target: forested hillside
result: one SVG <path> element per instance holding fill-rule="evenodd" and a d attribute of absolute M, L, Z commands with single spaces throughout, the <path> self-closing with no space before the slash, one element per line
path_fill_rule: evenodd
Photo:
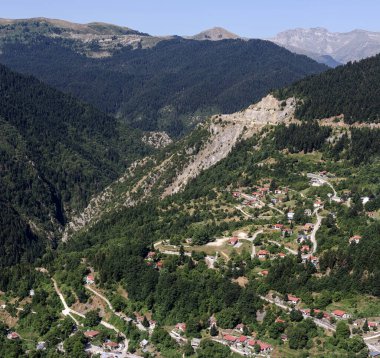
<path fill-rule="evenodd" d="M 132 160 L 148 152 L 140 140 L 140 133 L 120 126 L 115 118 L 105 115 L 68 95 L 63 94 L 31 77 L 26 77 L 15 73 L 0 65 L 0 185 L 2 205 L 0 238 L 1 244 L 0 266 L 9 265 L 20 261 L 23 256 L 24 248 L 27 261 L 41 252 L 41 244 L 36 244 L 38 237 L 56 238 L 57 231 L 66 221 L 67 217 L 72 210 L 83 208 L 92 194 L 101 190 L 109 183 L 118 177 Z"/>
<path fill-rule="evenodd" d="M 317 119 L 337 116 L 343 114 L 346 123 L 363 122 L 378 122 L 380 117 L 380 55 L 360 61 L 341 66 L 318 75 L 312 76 L 298 82 L 285 89 L 282 89 L 276 92 L 277 97 L 284 99 L 288 97 L 295 96 L 303 100 L 297 109 L 296 114 L 300 119 Z"/>
<path fill-rule="evenodd" d="M 254 40 L 197 41 L 180 38 L 162 40 L 152 47 L 142 47 L 120 46 L 107 57 L 91 58 L 77 51 L 80 42 L 65 38 L 44 36 L 35 30 L 24 33 L 21 41 L 11 30 L 4 27 L 0 33 L 2 44 L 1 62 L 20 72 L 31 74 L 59 89 L 73 94 L 97 107 L 104 112 L 120 117 L 137 128 L 145 130 L 164 130 L 175 136 L 182 134 L 212 113 L 231 113 L 246 107 L 261 98 L 272 89 L 283 87 L 310 74 L 319 73 L 327 69 L 324 65 L 319 64 L 304 56 L 294 54 L 268 41 Z M 93 52 L 99 51 L 99 43 L 95 39 L 91 44 Z"/>

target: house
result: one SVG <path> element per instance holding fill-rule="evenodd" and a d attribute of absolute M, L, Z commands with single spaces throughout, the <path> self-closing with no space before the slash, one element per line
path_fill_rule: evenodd
<path fill-rule="evenodd" d="M 164 265 L 163 261 L 160 261 L 156 263 L 156 269 L 161 270 L 164 266 Z"/>
<path fill-rule="evenodd" d="M 89 330 L 84 332 L 84 336 L 87 338 L 91 338 L 90 339 L 94 338 L 100 334 L 100 332 L 95 330 Z"/>
<path fill-rule="evenodd" d="M 293 220 L 294 218 L 294 214 L 295 216 L 294 212 L 288 212 L 287 215 L 288 220 Z"/>
<path fill-rule="evenodd" d="M 239 337 L 238 342 L 242 344 L 246 342 L 248 339 L 249 338 L 243 335 Z"/>
<path fill-rule="evenodd" d="M 327 312 L 323 312 L 323 318 L 329 320 L 331 319 L 331 317 Z"/>
<path fill-rule="evenodd" d="M 312 214 L 312 213 L 311 209 L 306 209 L 305 208 L 304 213 L 306 216 L 311 216 Z"/>
<path fill-rule="evenodd" d="M 46 343 L 42 341 L 40 343 L 39 341 L 37 345 L 36 346 L 36 350 L 45 350 L 46 348 Z"/>
<path fill-rule="evenodd" d="M 227 334 L 228 335 L 224 335 L 223 338 L 223 340 L 230 344 L 235 343 L 238 339 L 238 337 Z"/>
<path fill-rule="evenodd" d="M 289 228 L 283 228 L 281 231 L 282 236 L 284 237 L 289 236 L 293 234 L 293 230 Z"/>
<path fill-rule="evenodd" d="M 304 231 L 309 232 L 311 232 L 313 230 L 314 226 L 314 224 L 310 223 L 306 223 L 304 226 Z"/>
<path fill-rule="evenodd" d="M 276 224 L 272 227 L 274 230 L 283 230 L 281 229 L 285 226 L 282 224 L 278 224 L 280 223 Z"/>
<path fill-rule="evenodd" d="M 233 192 L 233 196 L 237 198 L 240 197 L 240 192 Z"/>
<path fill-rule="evenodd" d="M 184 332 L 186 332 L 186 323 L 177 323 L 175 327 L 176 329 L 176 330 Z"/>
<path fill-rule="evenodd" d="M 235 328 L 235 330 L 239 331 L 239 332 L 243 333 L 245 325 L 242 323 L 238 324 Z"/>
<path fill-rule="evenodd" d="M 284 192 L 280 189 L 275 189 L 275 192 L 273 192 L 277 195 L 279 195 L 283 193 Z"/>
<path fill-rule="evenodd" d="M 259 345 L 260 347 L 260 352 L 262 353 L 266 353 L 270 352 L 273 348 L 270 344 L 265 343 L 259 340 L 254 340 L 252 339 L 248 341 L 248 344 L 252 347 L 256 346 L 254 345 Z"/>
<path fill-rule="evenodd" d="M 35 293 L 34 289 L 31 289 L 29 292 L 29 296 L 32 297 L 36 294 Z"/>
<path fill-rule="evenodd" d="M 356 236 L 352 236 L 349 240 L 349 241 L 350 244 L 354 243 L 358 244 L 362 238 L 360 235 L 354 235 Z"/>
<path fill-rule="evenodd" d="M 191 345 L 193 348 L 194 349 L 195 349 L 199 348 L 201 341 L 201 339 L 197 338 L 193 338 L 191 341 Z"/>
<path fill-rule="evenodd" d="M 264 277 L 268 275 L 269 273 L 269 271 L 267 270 L 263 270 L 259 272 L 258 275 Z"/>
<path fill-rule="evenodd" d="M 309 260 L 313 265 L 317 265 L 319 262 L 319 260 L 316 256 L 310 255 L 308 259 L 309 259 Z"/>
<path fill-rule="evenodd" d="M 298 304 L 301 300 L 301 299 L 297 297 L 292 295 L 288 295 L 288 302 L 289 302 L 293 304 Z"/>
<path fill-rule="evenodd" d="M 331 313 L 337 318 L 342 319 L 347 319 L 351 317 L 349 314 L 342 310 L 335 310 Z"/>
<path fill-rule="evenodd" d="M 229 245 L 234 246 L 239 242 L 239 238 L 235 237 L 233 237 L 229 239 L 228 242 Z"/>
<path fill-rule="evenodd" d="M 285 320 L 284 320 L 279 317 L 277 317 L 275 321 L 277 323 L 285 323 Z"/>
<path fill-rule="evenodd" d="M 314 208 L 316 209 L 323 208 L 324 204 L 321 200 L 319 200 L 319 199 L 315 201 L 313 205 Z"/>
<path fill-rule="evenodd" d="M 280 337 L 283 342 L 287 341 L 288 340 L 288 336 L 285 334 L 281 334 L 281 336 Z"/>
<path fill-rule="evenodd" d="M 15 332 L 11 332 L 7 335 L 7 339 L 13 340 L 17 340 L 21 338 L 20 337 L 18 333 Z"/>
<path fill-rule="evenodd" d="M 364 205 L 370 201 L 370 198 L 367 196 L 363 197 L 361 197 L 362 205 Z"/>
<path fill-rule="evenodd" d="M 149 341 L 145 339 L 143 339 L 140 343 L 140 347 L 142 348 L 146 348 L 146 347 L 149 343 Z"/>
<path fill-rule="evenodd" d="M 149 328 L 150 330 L 154 330 L 156 326 L 156 321 L 152 320 L 149 320 Z"/>
<path fill-rule="evenodd" d="M 91 285 L 89 284 L 93 284 L 95 283 L 95 279 L 93 275 L 89 275 L 85 277 L 85 280 L 86 284 Z"/>
<path fill-rule="evenodd" d="M 151 260 L 153 260 L 156 255 L 156 253 L 157 252 L 152 251 L 148 252 L 148 253 L 146 257 L 146 259 Z"/>
<path fill-rule="evenodd" d="M 260 250 L 257 255 L 259 259 L 264 260 L 268 257 L 266 256 L 269 256 L 270 252 L 269 254 L 269 251 L 265 250 Z"/>
<path fill-rule="evenodd" d="M 370 321 L 372 322 L 368 322 L 368 327 L 374 329 L 376 329 L 378 326 L 378 324 L 379 323 L 375 322 Z"/>
<path fill-rule="evenodd" d="M 278 255 L 279 258 L 285 258 L 286 256 L 286 254 L 282 252 L 281 251 Z"/>
<path fill-rule="evenodd" d="M 302 243 L 308 240 L 309 240 L 309 236 L 305 234 L 298 234 L 297 238 L 297 242 L 300 243 Z"/>
<path fill-rule="evenodd" d="M 303 245 L 301 248 L 301 252 L 309 252 L 310 250 L 310 249 L 309 245 Z"/>
<path fill-rule="evenodd" d="M 115 350 L 119 349 L 119 344 L 115 342 L 111 341 L 108 341 L 103 343 L 103 348 L 111 350 Z"/>

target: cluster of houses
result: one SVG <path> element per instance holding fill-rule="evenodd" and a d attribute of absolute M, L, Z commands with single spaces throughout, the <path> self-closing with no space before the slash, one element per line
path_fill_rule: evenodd
<path fill-rule="evenodd" d="M 260 353 L 267 354 L 271 352 L 273 348 L 270 344 L 263 342 L 252 337 L 240 334 L 230 333 L 222 333 L 222 343 L 229 346 L 234 348 L 240 351 L 248 354 L 251 353 L 258 347 Z M 244 325 L 240 323 L 235 329 L 236 332 L 242 333 Z"/>
<path fill-rule="evenodd" d="M 119 350 L 123 348 L 123 345 L 120 343 L 115 342 L 110 340 L 105 340 L 102 345 L 103 349 L 107 350 L 108 351 L 115 351 Z M 100 332 L 96 330 L 88 330 L 84 332 L 84 336 L 90 340 L 92 340 L 99 336 L 100 334 Z"/>
<path fill-rule="evenodd" d="M 269 185 L 265 185 L 258 188 L 249 195 L 241 192 L 236 191 L 231 194 L 236 198 L 243 198 L 244 200 L 242 203 L 243 205 L 252 207 L 253 208 L 261 208 L 265 205 L 262 201 L 266 196 L 271 193 L 277 196 L 285 194 L 288 192 L 288 188 L 278 188 L 271 192 Z M 284 199 L 280 197 L 274 197 L 270 199 L 272 203 L 275 204 L 280 201 Z"/>
<path fill-rule="evenodd" d="M 164 266 L 164 262 L 160 259 L 157 258 L 157 253 L 154 251 L 149 251 L 145 259 L 146 263 L 148 266 L 152 266 L 157 270 L 161 270 Z"/>

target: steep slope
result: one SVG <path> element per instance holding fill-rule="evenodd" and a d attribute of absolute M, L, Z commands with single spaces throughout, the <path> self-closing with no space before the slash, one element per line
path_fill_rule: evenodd
<path fill-rule="evenodd" d="M 40 82 L 34 78 L 19 75 L 0 65 L 0 126 L 1 130 L 0 143 L 0 182 L 2 206 L 1 215 L 2 226 L 1 233 L 2 250 L 7 251 L 9 255 L 0 255 L 8 264 L 18 262 L 23 256 L 23 245 L 28 245 L 42 237 L 54 239 L 59 238 L 59 232 L 72 212 L 82 208 L 93 194 L 101 190 L 109 183 L 117 178 L 131 161 L 141 155 L 149 152 L 140 140 L 141 134 L 119 125 L 116 119 L 103 114 L 91 107 Z M 32 255 L 41 253 L 41 249 L 31 249 Z"/>
<path fill-rule="evenodd" d="M 322 28 L 315 28 L 307 29 L 297 28 L 299 29 L 288 30 L 280 33 L 275 37 L 270 40 L 294 52 L 304 54 L 311 53 L 320 56 L 330 56 L 336 61 L 340 63 L 346 63 L 350 61 L 357 61 L 380 53 L 380 33 L 361 30 L 355 30 L 345 33 L 336 33 L 330 32 L 326 29 Z"/>
<path fill-rule="evenodd" d="M 269 90 L 287 85 L 310 74 L 322 72 L 328 68 L 302 56 L 296 55 L 268 41 L 254 40 L 197 41 L 178 38 L 167 40 L 160 39 L 154 47 L 118 45 L 113 38 L 106 42 L 111 47 L 115 47 L 107 58 L 98 55 L 104 51 L 104 41 L 100 39 L 85 42 L 76 38 L 77 33 L 70 37 L 54 32 L 54 36 L 38 30 L 36 26 L 31 30 L 26 24 L 27 32 L 5 26 L 0 30 L 1 48 L 0 61 L 21 72 L 35 75 L 42 80 L 59 89 L 73 94 L 110 114 L 115 114 L 137 128 L 145 130 L 165 130 L 171 135 L 181 135 L 212 114 L 217 113 L 231 113 L 246 107 L 266 95 Z M 97 58 L 89 58 L 86 54 L 82 55 L 83 43 L 91 47 Z"/>
<path fill-rule="evenodd" d="M 261 131 L 264 127 L 282 124 L 287 124 L 294 121 L 295 101 L 289 98 L 286 102 L 280 102 L 272 96 L 267 96 L 262 101 L 250 106 L 246 110 L 229 115 L 217 115 L 212 117 L 181 140 L 166 148 L 162 153 L 134 163 L 123 176 L 109 186 L 100 194 L 93 197 L 84 211 L 75 217 L 67 224 L 63 238 L 66 240 L 79 230 L 92 226 L 108 214 L 129 207 L 135 206 L 151 199 L 166 198 L 183 190 L 190 182 L 204 171 L 210 168 L 228 156 L 235 146 L 244 139 L 250 138 Z"/>
<path fill-rule="evenodd" d="M 364 122 L 378 122 L 380 117 L 380 55 L 355 63 L 342 66 L 319 75 L 313 76 L 298 82 L 286 89 L 276 91 L 279 98 L 297 97 L 302 99 L 297 109 L 296 114 L 300 119 L 317 119 L 343 115 L 345 122 L 352 123 L 357 121 Z"/>
<path fill-rule="evenodd" d="M 81 229 L 92 226 L 104 216 L 127 207 L 135 206 L 147 200 L 164 199 L 185 190 L 192 181 L 201 175 L 210 187 L 213 181 L 219 181 L 228 185 L 224 179 L 214 176 L 207 177 L 208 170 L 229 156 L 239 143 L 254 136 L 265 128 L 281 125 L 300 124 L 302 119 L 320 119 L 321 125 L 330 127 L 339 132 L 359 128 L 357 132 L 353 131 L 353 138 L 358 132 L 362 138 L 358 140 L 358 146 L 368 146 L 360 130 L 364 128 L 367 130 L 380 128 L 380 123 L 373 123 L 378 116 L 378 74 L 379 56 L 351 65 L 346 65 L 319 75 L 310 77 L 289 87 L 274 93 L 278 98 L 268 95 L 259 102 L 242 111 L 231 114 L 213 116 L 180 141 L 166 148 L 165 152 L 135 163 L 118 181 L 112 184 L 100 195 L 93 198 L 84 212 L 74 218 L 66 227 L 64 238 L 67 239 Z M 307 152 L 321 147 L 321 138 L 325 139 L 326 132 L 321 131 L 321 137 L 311 137 L 312 133 L 318 129 L 313 122 L 312 127 L 292 127 L 293 132 L 282 129 L 278 131 L 277 149 L 292 148 L 301 148 Z M 329 118 L 334 115 L 345 114 L 345 104 L 351 104 L 350 110 L 355 109 L 361 102 L 360 117 L 344 117 L 346 123 L 342 122 L 343 117 Z M 356 163 L 367 160 L 377 151 L 375 140 L 374 147 L 368 151 L 368 155 L 358 155 L 358 149 L 352 157 Z M 354 123 L 360 120 L 370 123 Z M 281 147 L 280 142 L 288 144 Z M 276 147 L 273 142 L 271 150 Z"/>

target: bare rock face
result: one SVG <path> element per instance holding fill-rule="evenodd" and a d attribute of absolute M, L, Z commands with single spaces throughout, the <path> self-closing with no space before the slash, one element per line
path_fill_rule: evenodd
<path fill-rule="evenodd" d="M 144 143 L 156 149 L 164 148 L 165 147 L 172 143 L 172 139 L 170 137 L 166 132 L 162 131 L 153 131 L 151 132 L 147 132 L 142 138 L 143 143 Z"/>
<path fill-rule="evenodd" d="M 176 193 L 185 187 L 189 181 L 199 175 L 202 171 L 207 169 L 214 165 L 227 156 L 238 142 L 242 139 L 248 138 L 259 132 L 265 125 L 276 125 L 282 123 L 289 123 L 294 119 L 295 105 L 295 100 L 291 98 L 286 101 L 281 102 L 269 94 L 259 102 L 247 108 L 246 110 L 232 114 L 215 116 L 211 118 L 209 126 L 210 137 L 203 147 L 186 167 L 179 173 L 171 185 L 168 186 L 164 192 L 163 197 Z"/>
<path fill-rule="evenodd" d="M 290 98 L 285 101 L 279 101 L 270 94 L 259 102 L 242 111 L 233 114 L 212 116 L 206 123 L 199 125 L 209 134 L 197 143 L 198 149 L 195 149 L 193 141 L 187 142 L 185 137 L 173 150 L 169 150 L 164 159 L 160 160 L 153 157 L 148 157 L 133 164 L 123 176 L 109 186 L 101 193 L 93 197 L 88 205 L 81 213 L 77 213 L 66 226 L 63 237 L 64 241 L 68 240 L 72 234 L 79 230 L 89 227 L 101 219 L 104 214 L 122 209 L 124 207 L 130 207 L 151 197 L 153 193 L 160 194 L 162 198 L 172 195 L 184 189 L 191 179 L 197 177 L 200 173 L 216 164 L 227 156 L 239 141 L 252 137 L 255 133 L 259 133 L 265 126 L 277 125 L 282 123 L 286 124 L 296 121 L 294 115 L 296 102 L 294 98 Z M 161 132 L 152 132 L 145 135 L 145 140 L 152 145 L 166 145 L 171 140 Z"/>
<path fill-rule="evenodd" d="M 315 28 L 307 29 L 297 28 L 299 29 L 288 30 L 280 33 L 275 37 L 269 40 L 288 49 L 293 52 L 307 55 L 318 60 L 315 56 L 328 56 L 341 63 L 346 63 L 350 61 L 355 61 L 375 55 L 380 52 L 380 33 L 361 30 L 356 30 L 345 33 L 331 32 L 323 28 Z M 318 62 L 324 62 L 320 60 Z"/>

